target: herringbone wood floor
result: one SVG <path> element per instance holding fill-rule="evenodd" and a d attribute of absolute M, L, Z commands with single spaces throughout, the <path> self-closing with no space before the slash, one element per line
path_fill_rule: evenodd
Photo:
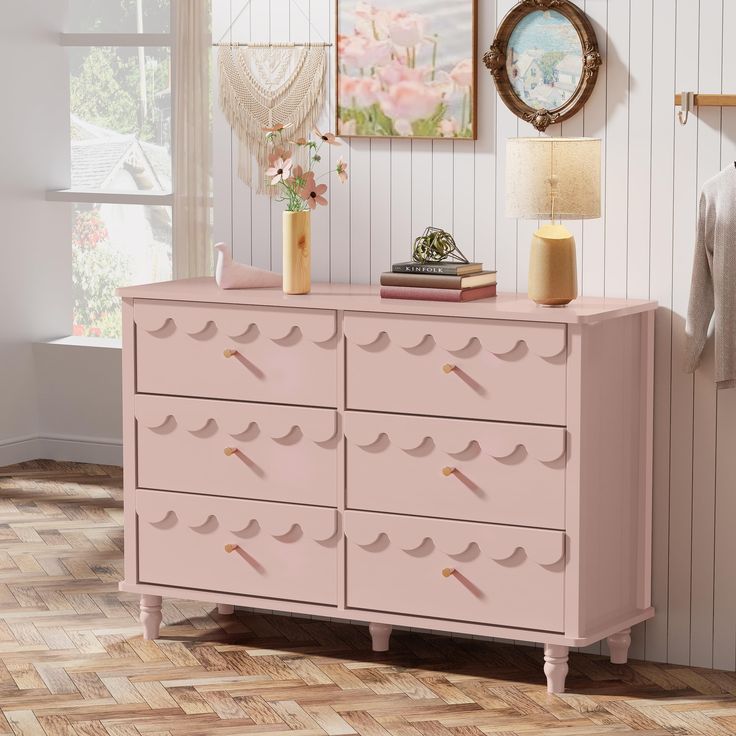
<path fill-rule="evenodd" d="M 372 654 L 365 628 L 316 620 L 246 613 L 222 618 L 209 606 L 183 601 L 165 601 L 163 637 L 154 643 L 142 641 L 134 596 L 117 593 L 116 584 L 122 573 L 122 531 L 121 472 L 118 468 L 39 461 L 0 470 L 0 734 L 63 736 L 150 736 L 208 734 L 418 736 L 569 735 L 630 733 L 719 735 L 736 733 L 736 674 L 636 662 L 617 667 L 596 656 L 572 655 L 567 694 L 551 696 L 544 689 L 540 650 L 396 631 L 390 654 Z"/>

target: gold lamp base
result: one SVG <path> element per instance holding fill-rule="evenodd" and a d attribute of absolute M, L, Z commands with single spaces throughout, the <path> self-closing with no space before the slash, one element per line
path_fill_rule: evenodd
<path fill-rule="evenodd" d="M 532 239 L 529 265 L 528 288 L 528 295 L 537 305 L 550 307 L 566 305 L 577 297 L 577 277 L 575 241 L 573 236 L 563 225 L 549 224 L 541 227 L 535 232 Z"/>

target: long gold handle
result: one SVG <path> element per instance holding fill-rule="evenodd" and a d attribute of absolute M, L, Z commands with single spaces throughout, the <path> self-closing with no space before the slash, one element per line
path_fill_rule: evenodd
<path fill-rule="evenodd" d="M 456 370 L 456 364 L 447 363 L 442 366 L 442 368 L 443 372 L 447 374 L 448 374 Z"/>
<path fill-rule="evenodd" d="M 236 544 L 227 544 L 223 547 L 226 553 L 231 553 L 240 547 Z"/>
<path fill-rule="evenodd" d="M 229 457 L 237 452 L 237 448 L 229 447 L 225 447 L 224 450 L 224 454 Z"/>
<path fill-rule="evenodd" d="M 222 352 L 225 358 L 230 358 L 238 354 L 238 350 L 234 349 L 226 349 Z"/>
<path fill-rule="evenodd" d="M 442 468 L 442 473 L 445 477 L 449 476 L 456 472 L 456 468 L 451 466 L 446 466 Z"/>
<path fill-rule="evenodd" d="M 451 576 L 455 573 L 455 569 L 453 568 L 444 568 L 442 571 L 442 575 L 446 578 Z"/>

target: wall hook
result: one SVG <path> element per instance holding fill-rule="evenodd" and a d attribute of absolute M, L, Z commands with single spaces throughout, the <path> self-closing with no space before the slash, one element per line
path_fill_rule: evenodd
<path fill-rule="evenodd" d="M 678 112 L 678 120 L 683 127 L 687 122 L 691 110 L 694 106 L 694 92 L 682 92 L 680 96 L 680 109 Z"/>

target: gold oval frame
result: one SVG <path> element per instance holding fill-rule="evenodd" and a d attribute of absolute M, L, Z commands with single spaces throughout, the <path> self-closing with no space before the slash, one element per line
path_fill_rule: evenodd
<path fill-rule="evenodd" d="M 594 29 L 586 14 L 568 0 L 522 0 L 508 12 L 499 25 L 490 49 L 483 55 L 483 61 L 494 78 L 499 95 L 505 104 L 514 114 L 533 125 L 538 131 L 543 132 L 550 125 L 561 122 L 573 116 L 585 105 L 594 88 L 602 61 Z M 509 78 L 506 66 L 507 57 L 506 53 L 509 40 L 514 30 L 521 20 L 535 11 L 554 10 L 567 18 L 578 34 L 583 52 L 583 73 L 575 91 L 565 104 L 551 110 L 534 108 L 522 101 L 516 94 Z"/>

